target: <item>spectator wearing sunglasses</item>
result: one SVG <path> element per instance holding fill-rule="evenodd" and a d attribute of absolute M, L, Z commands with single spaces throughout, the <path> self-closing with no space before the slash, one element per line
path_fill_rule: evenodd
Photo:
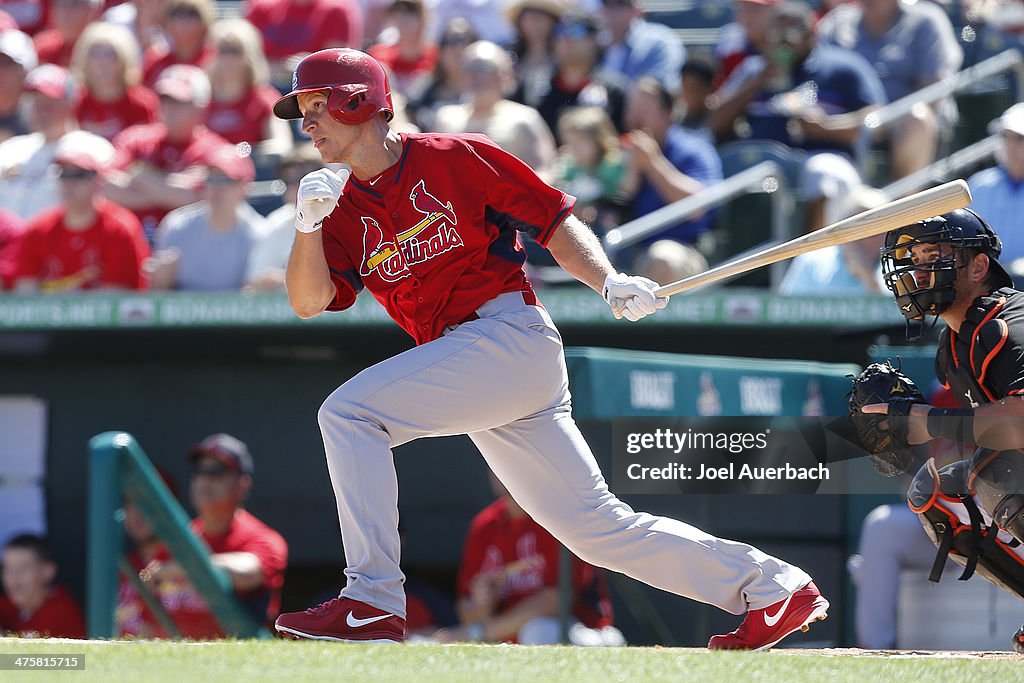
<path fill-rule="evenodd" d="M 226 572 L 242 606 L 258 623 L 265 623 L 277 616 L 287 560 L 287 545 L 282 536 L 247 511 L 244 507 L 252 488 L 254 471 L 253 459 L 246 444 L 231 435 L 221 433 L 209 436 L 187 451 L 191 468 L 190 499 L 198 514 L 192 523 L 192 530 L 210 548 L 212 564 Z M 194 639 L 224 638 L 225 633 L 204 600 L 193 587 L 182 567 L 174 560 L 153 560 L 140 573 L 140 577 L 154 588 L 164 606 L 184 637 Z"/>
<path fill-rule="evenodd" d="M 618 131 L 623 133 L 624 88 L 619 78 L 600 69 L 601 52 L 598 42 L 599 23 L 593 15 L 577 12 L 566 12 L 554 30 L 554 51 L 556 70 L 549 82 L 545 92 L 540 96 L 536 107 L 549 128 L 557 136 L 557 124 L 559 116 L 567 107 L 582 106 L 592 106 L 601 108 L 608 112 Z"/>
<path fill-rule="evenodd" d="M 56 146 L 54 157 L 59 183 L 60 204 L 37 215 L 28 225 L 16 249 L 14 276 L 15 290 L 20 292 L 60 293 L 93 289 L 143 289 L 147 286 L 142 271 L 143 260 L 149 256 L 149 248 L 138 220 L 130 211 L 102 198 L 103 174 L 114 160 L 114 149 L 105 139 L 84 131 L 74 131 L 65 135 Z"/>
<path fill-rule="evenodd" d="M 149 265 L 153 289 L 173 289 L 191 291 L 223 291 L 240 290 L 244 284 L 250 253 L 254 244 L 268 229 L 265 219 L 246 203 L 249 183 L 255 178 L 255 168 L 251 159 L 232 146 L 225 146 L 211 158 L 200 202 L 174 210 L 164 219 L 158 231 L 154 256 Z"/>

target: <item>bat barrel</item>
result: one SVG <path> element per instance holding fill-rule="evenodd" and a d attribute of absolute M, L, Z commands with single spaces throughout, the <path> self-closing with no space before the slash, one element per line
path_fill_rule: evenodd
<path fill-rule="evenodd" d="M 727 262 L 702 273 L 660 287 L 656 290 L 657 296 L 668 296 L 693 289 L 725 279 L 808 252 L 861 239 L 890 231 L 930 217 L 968 206 L 972 200 L 966 181 L 958 179 L 869 210 L 807 234 L 736 260 Z"/>

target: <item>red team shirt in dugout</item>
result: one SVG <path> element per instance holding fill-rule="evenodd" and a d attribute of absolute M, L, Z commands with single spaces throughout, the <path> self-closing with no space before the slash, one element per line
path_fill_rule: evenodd
<path fill-rule="evenodd" d="M 364 285 L 419 345 L 441 337 L 446 327 L 467 321 L 481 305 L 502 293 L 524 291 L 534 301 L 532 288 L 522 267 L 526 259 L 516 232 L 524 232 L 544 247 L 575 204 L 575 198 L 545 184 L 525 163 L 505 152 L 483 135 L 401 134 L 403 146 L 399 161 L 375 178 L 362 181 L 351 177 L 335 210 L 324 222 L 323 248 L 337 292 L 327 311 L 349 308 Z"/>

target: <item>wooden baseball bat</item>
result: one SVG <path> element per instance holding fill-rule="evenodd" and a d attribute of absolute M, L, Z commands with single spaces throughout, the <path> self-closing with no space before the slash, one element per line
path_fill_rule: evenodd
<path fill-rule="evenodd" d="M 884 233 L 930 217 L 968 206 L 972 199 L 967 183 L 962 178 L 905 197 L 866 211 L 812 232 L 737 260 L 727 262 L 702 273 L 659 287 L 656 291 L 658 296 L 668 296 L 699 287 L 805 253 L 826 247 L 837 245 Z"/>

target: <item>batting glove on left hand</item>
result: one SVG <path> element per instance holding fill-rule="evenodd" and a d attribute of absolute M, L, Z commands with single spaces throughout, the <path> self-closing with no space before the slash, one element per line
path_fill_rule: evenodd
<path fill-rule="evenodd" d="M 616 319 L 624 318 L 634 322 L 667 306 L 670 297 L 658 297 L 655 292 L 659 285 L 650 279 L 618 273 L 607 276 L 602 292 L 604 297 L 611 308 Z"/>

